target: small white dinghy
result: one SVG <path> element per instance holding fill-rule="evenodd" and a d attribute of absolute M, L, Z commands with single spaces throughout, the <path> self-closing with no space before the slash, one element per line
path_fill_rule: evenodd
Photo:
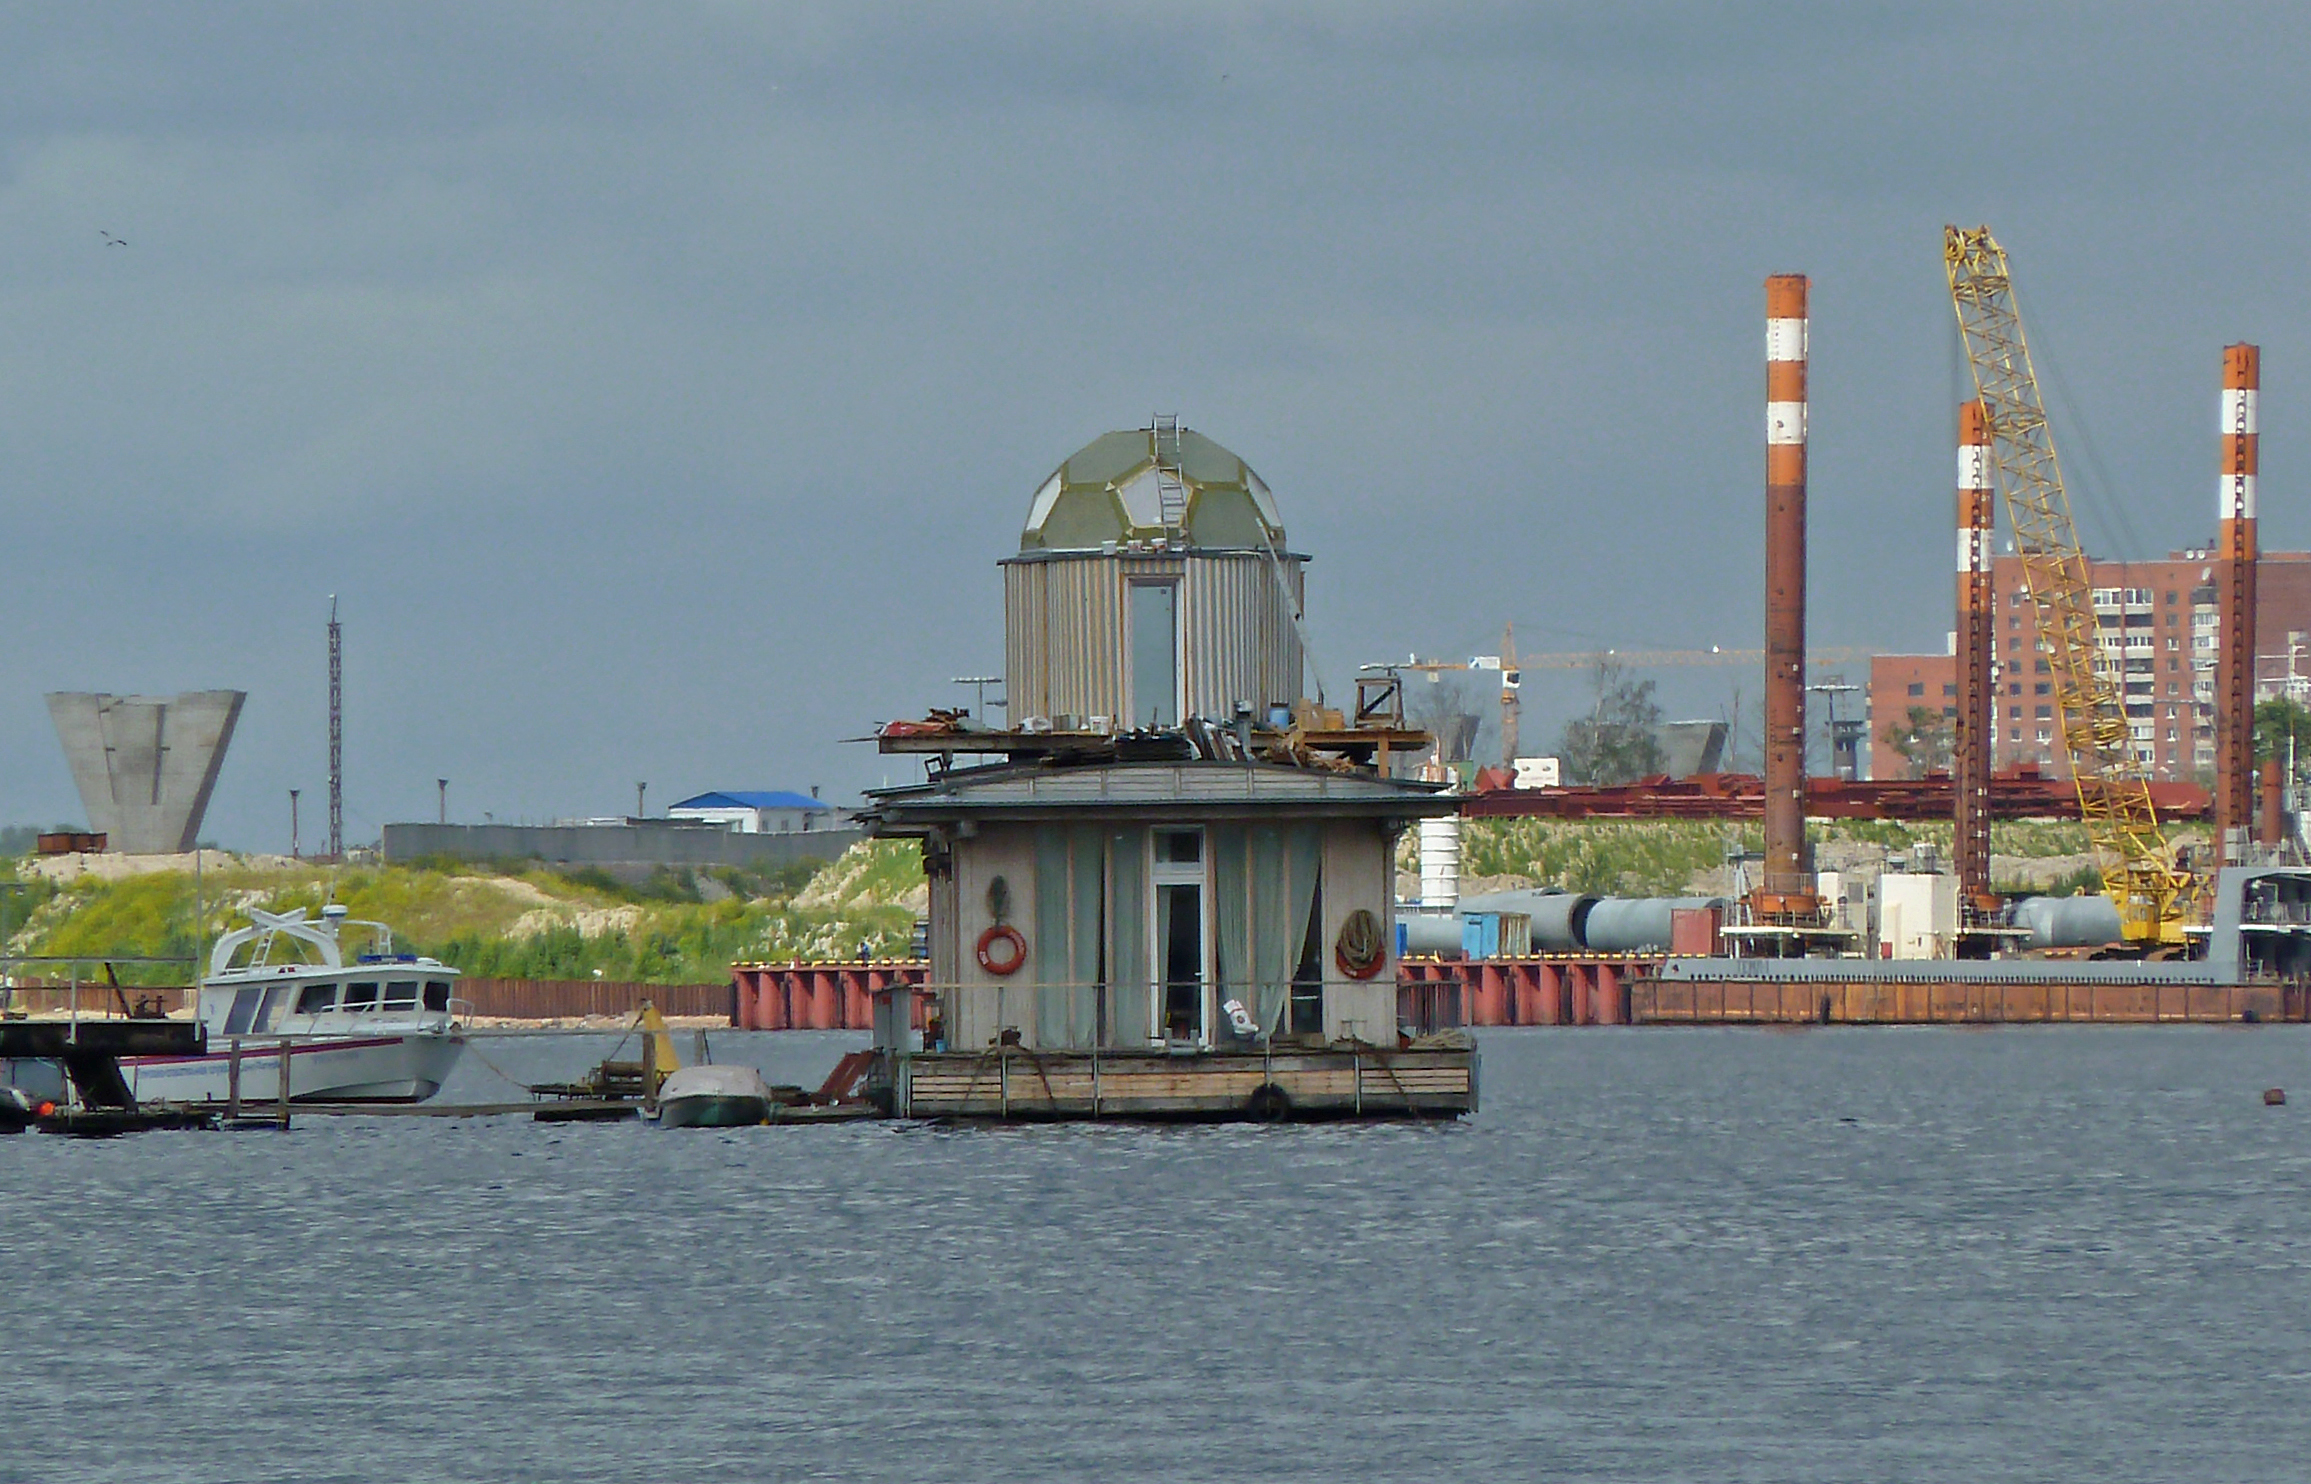
<path fill-rule="evenodd" d="M 667 1074 L 658 1091 L 658 1118 L 661 1128 L 696 1127 L 739 1127 L 769 1123 L 774 1095 L 757 1070 L 749 1066 L 709 1064 L 679 1068 Z"/>

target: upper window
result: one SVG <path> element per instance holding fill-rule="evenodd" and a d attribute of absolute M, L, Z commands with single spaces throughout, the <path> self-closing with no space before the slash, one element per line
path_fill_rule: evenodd
<path fill-rule="evenodd" d="M 1922 697 L 1925 693 L 1925 686 L 1923 682 L 1911 682 L 1907 688 L 1907 694 L 1912 697 Z"/>
<path fill-rule="evenodd" d="M 423 998 L 423 1007 L 430 1011 L 446 1011 L 449 1007 L 451 985 L 446 981 L 428 981 L 425 986 Z"/>
<path fill-rule="evenodd" d="M 319 983 L 306 986 L 301 992 L 296 1005 L 296 1013 L 303 1015 L 318 1014 L 331 1009 L 336 1001 L 338 986 L 333 983 Z"/>

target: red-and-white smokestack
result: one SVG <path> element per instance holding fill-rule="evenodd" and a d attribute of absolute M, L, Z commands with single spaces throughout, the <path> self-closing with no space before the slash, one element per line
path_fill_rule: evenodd
<path fill-rule="evenodd" d="M 1808 278 L 1801 275 L 1775 275 L 1766 281 L 1767 316 L 1766 525 L 1766 659 L 1764 763 L 1764 894 L 1777 900 L 1758 903 L 1768 913 L 1812 915 L 1815 885 L 1804 837 Z"/>
<path fill-rule="evenodd" d="M 2259 348 L 2248 343 L 2225 347 L 2220 408 L 2221 464 L 2218 484 L 2220 616 L 2220 655 L 2216 677 L 2216 837 L 2225 863 L 2239 862 L 2253 822 L 2253 728 L 2256 583 L 2258 552 L 2256 493 L 2258 454 Z"/>

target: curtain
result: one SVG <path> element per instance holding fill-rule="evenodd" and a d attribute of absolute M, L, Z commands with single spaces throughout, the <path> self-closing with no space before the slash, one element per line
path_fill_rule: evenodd
<path fill-rule="evenodd" d="M 1298 946 L 1290 931 L 1289 888 L 1285 835 L 1272 826 L 1262 825 L 1251 830 L 1252 985 L 1242 996 L 1262 1029 L 1273 1029 L 1286 996 Z"/>
<path fill-rule="evenodd" d="M 1150 957 L 1146 934 L 1151 903 L 1146 883 L 1147 832 L 1140 830 L 1116 830 L 1109 837 L 1111 919 L 1113 935 L 1107 975 L 1109 987 L 1108 1044 L 1143 1048 L 1148 1043 L 1151 1020 L 1150 987 Z"/>
<path fill-rule="evenodd" d="M 1285 1023 L 1293 975 L 1297 968 L 1317 890 L 1321 866 L 1322 838 L 1320 827 L 1310 823 L 1279 828 L 1256 826 L 1251 833 L 1252 980 L 1257 998 L 1245 997 L 1264 1033 L 1275 1034 Z"/>
<path fill-rule="evenodd" d="M 1069 844 L 1067 831 L 1057 826 L 1040 826 L 1035 833 L 1035 933 L 1029 949 L 1034 981 L 1033 1041 L 1040 1046 L 1061 1046 L 1067 1043 L 1070 992 L 1068 986 L 1072 973 Z"/>
<path fill-rule="evenodd" d="M 1247 910 L 1253 884 L 1246 830 L 1237 827 L 1216 825 L 1207 831 L 1207 846 L 1211 859 L 1211 892 L 1216 928 L 1218 995 L 1207 997 L 1207 1003 L 1247 997 L 1255 976 L 1247 930 Z"/>
<path fill-rule="evenodd" d="M 1066 1037 L 1063 1044 L 1071 1048 L 1087 1048 L 1098 1044 L 1098 1013 L 1106 967 L 1102 962 L 1105 880 L 1103 832 L 1096 826 L 1076 826 L 1069 831 L 1071 860 L 1070 881 L 1072 901 L 1070 979 L 1066 1000 Z"/>
<path fill-rule="evenodd" d="M 1272 1036 L 1282 1028 L 1291 976 L 1296 972 L 1312 914 L 1316 912 L 1322 860 L 1322 829 L 1315 824 L 1294 825 L 1286 834 L 1285 853 L 1290 886 L 1282 928 L 1288 943 L 1284 950 L 1284 982 L 1279 991 L 1279 999 L 1273 1011 L 1263 1010 L 1261 1026 Z M 1323 946 L 1319 928 L 1317 971 L 1322 976 Z"/>

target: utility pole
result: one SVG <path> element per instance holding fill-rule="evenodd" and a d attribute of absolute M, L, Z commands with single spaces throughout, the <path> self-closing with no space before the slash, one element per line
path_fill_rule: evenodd
<path fill-rule="evenodd" d="M 333 861 L 343 858 L 342 742 L 342 695 L 341 632 L 335 595 L 331 595 L 331 609 L 328 627 L 328 755 L 328 854 Z"/>
<path fill-rule="evenodd" d="M 288 792 L 291 809 L 292 859 L 301 858 L 299 827 L 299 797 L 301 790 L 292 787 Z"/>

